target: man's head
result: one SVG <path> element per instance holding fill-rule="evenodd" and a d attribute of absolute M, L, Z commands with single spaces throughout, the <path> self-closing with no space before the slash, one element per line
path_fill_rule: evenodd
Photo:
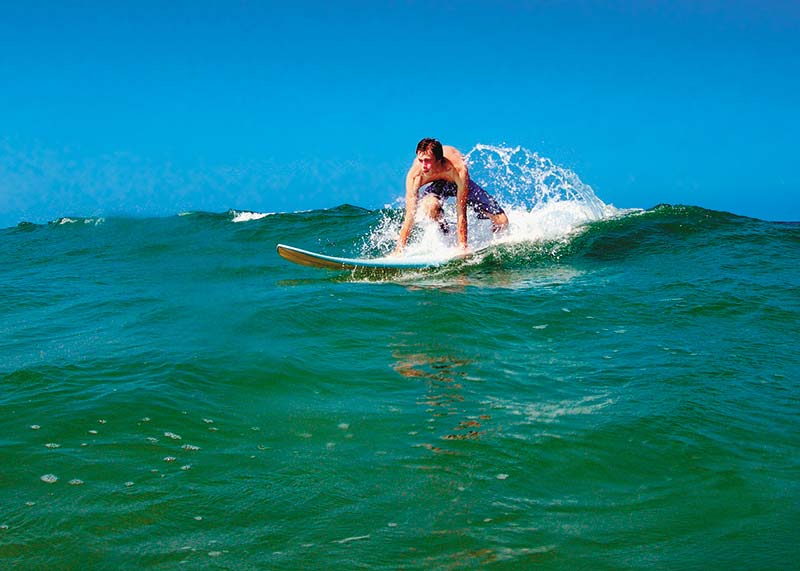
<path fill-rule="evenodd" d="M 423 172 L 428 172 L 433 169 L 434 163 L 440 163 L 443 159 L 443 149 L 441 144 L 438 140 L 431 138 L 424 138 L 418 143 L 416 151 L 418 161 L 420 162 Z"/>

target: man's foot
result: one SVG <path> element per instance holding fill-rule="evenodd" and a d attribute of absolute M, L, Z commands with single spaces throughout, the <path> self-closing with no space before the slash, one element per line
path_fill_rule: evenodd
<path fill-rule="evenodd" d="M 498 215 L 491 216 L 492 224 L 492 229 L 493 233 L 500 233 L 508 228 L 508 219 L 504 212 Z"/>

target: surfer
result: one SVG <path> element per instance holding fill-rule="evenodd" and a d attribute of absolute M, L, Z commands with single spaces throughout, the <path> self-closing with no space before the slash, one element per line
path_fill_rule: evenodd
<path fill-rule="evenodd" d="M 466 206 L 472 207 L 481 218 L 489 218 L 492 222 L 494 231 L 502 230 L 508 225 L 508 217 L 495 199 L 470 178 L 463 156 L 457 149 L 451 146 L 443 146 L 438 140 L 431 138 L 424 138 L 417 145 L 415 160 L 408 172 L 406 179 L 405 215 L 399 235 L 395 253 L 400 253 L 406 245 L 415 221 L 418 204 L 426 216 L 438 222 L 444 233 L 449 230 L 447 222 L 444 218 L 442 210 L 442 202 L 445 197 L 456 196 L 457 234 L 458 243 L 463 250 L 467 250 L 467 229 Z"/>

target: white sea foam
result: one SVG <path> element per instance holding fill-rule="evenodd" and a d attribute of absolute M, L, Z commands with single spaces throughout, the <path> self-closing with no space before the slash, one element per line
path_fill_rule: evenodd
<path fill-rule="evenodd" d="M 104 223 L 105 219 L 101 217 L 99 218 L 76 218 L 63 217 L 54 221 L 53 223 L 59 225 L 82 223 L 89 225 L 98 225 Z"/>
<path fill-rule="evenodd" d="M 591 395 L 578 399 L 570 399 L 558 401 L 527 403 L 493 398 L 485 402 L 495 409 L 503 409 L 516 416 L 520 417 L 524 424 L 542 423 L 546 424 L 558 422 L 563 417 L 577 415 L 591 415 L 613 404 L 613 400 L 606 394 Z"/>
<path fill-rule="evenodd" d="M 257 220 L 264 218 L 273 214 L 274 213 L 262 213 L 246 211 L 232 211 L 233 217 L 232 221 L 235 223 L 247 222 Z"/>

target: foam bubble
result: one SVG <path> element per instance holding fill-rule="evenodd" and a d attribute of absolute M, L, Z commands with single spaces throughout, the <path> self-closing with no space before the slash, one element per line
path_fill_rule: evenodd
<path fill-rule="evenodd" d="M 46 483 L 51 483 L 49 484 L 55 483 L 58 481 L 58 477 L 56 475 L 52 474 L 45 474 L 40 477 L 40 480 Z"/>

